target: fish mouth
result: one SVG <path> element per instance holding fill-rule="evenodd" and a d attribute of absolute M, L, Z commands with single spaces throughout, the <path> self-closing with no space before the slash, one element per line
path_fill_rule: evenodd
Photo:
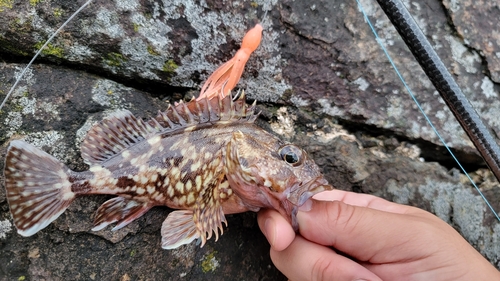
<path fill-rule="evenodd" d="M 294 205 L 298 207 L 302 206 L 307 200 L 316 194 L 326 190 L 332 190 L 333 188 L 322 176 L 316 179 L 304 184 L 298 183 L 292 187 L 290 192 L 287 196 L 287 200 Z"/>
<path fill-rule="evenodd" d="M 297 232 L 299 228 L 297 217 L 297 214 L 300 206 L 301 206 L 314 195 L 323 191 L 334 189 L 322 176 L 305 184 L 298 183 L 292 188 L 290 193 L 287 196 L 287 201 L 292 204 L 286 204 L 288 208 L 286 208 L 290 216 L 292 228 Z"/>

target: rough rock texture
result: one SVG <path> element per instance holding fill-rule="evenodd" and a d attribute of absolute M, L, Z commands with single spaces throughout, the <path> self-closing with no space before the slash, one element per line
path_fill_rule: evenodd
<path fill-rule="evenodd" d="M 246 30 L 260 20 L 265 28 L 262 44 L 250 59 L 240 84 L 251 98 L 257 100 L 262 113 L 257 124 L 309 151 L 329 180 L 337 188 L 375 194 L 397 202 L 418 206 L 433 212 L 452 225 L 475 247 L 496 266 L 500 266 L 500 225 L 455 165 L 402 86 L 380 48 L 354 1 L 329 0 L 193 1 L 96 1 L 69 24 L 44 51 L 0 113 L 0 159 L 4 157 L 8 142 L 13 139 L 25 139 L 60 159 L 75 171 L 87 169 L 80 157 L 79 145 L 87 130 L 96 122 L 117 109 L 128 108 L 138 116 L 149 117 L 172 101 L 196 95 L 204 79 L 219 65 L 234 55 Z M 118 233 L 106 229 L 96 233 L 90 231 L 92 214 L 107 196 L 81 197 L 52 225 L 30 238 L 18 236 L 11 222 L 2 181 L 0 181 L 0 280 L 225 280 L 284 280 L 268 258 L 268 244 L 258 229 L 254 214 L 229 215 L 229 226 L 217 243 L 211 239 L 203 249 L 191 244 L 169 252 L 160 248 L 160 226 L 170 209 L 156 208 Z M 499 135 L 500 29 L 497 24 L 499 7 L 494 1 L 425 1 L 404 1 L 489 128 Z M 472 176 L 496 209 L 500 210 L 499 185 L 485 169 L 482 161 L 375 1 L 362 0 L 362 4 L 407 82 L 431 120 L 464 165 L 473 171 Z M 84 1 L 47 0 L 43 1 L 0 0 L 0 98 L 6 94 L 25 64 L 42 44 Z"/>

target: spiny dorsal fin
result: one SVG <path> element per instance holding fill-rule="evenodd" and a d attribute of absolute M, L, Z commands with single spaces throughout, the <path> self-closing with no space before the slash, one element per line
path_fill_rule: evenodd
<path fill-rule="evenodd" d="M 255 109 L 255 103 L 250 106 L 245 103 L 245 96 L 243 92 L 234 102 L 230 94 L 223 98 L 215 97 L 211 99 L 192 100 L 186 103 L 182 102 L 176 103 L 163 112 L 159 112 L 157 116 L 147 122 L 137 118 L 130 112 L 126 110 L 117 112 L 106 118 L 96 125 L 89 131 L 82 144 L 81 150 L 83 159 L 89 164 L 93 164 L 100 163 L 109 159 L 133 145 L 159 133 L 163 134 L 172 132 L 201 124 L 213 124 L 219 122 L 245 122 L 250 123 L 254 122 L 258 115 L 254 113 Z"/>
<path fill-rule="evenodd" d="M 161 131 L 164 128 L 156 122 L 149 122 L 147 123 L 140 119 L 137 119 L 129 110 L 124 110 L 115 113 L 104 119 L 90 130 L 82 143 L 81 150 L 83 159 L 89 164 L 102 162 L 107 160 L 129 147 Z"/>
<path fill-rule="evenodd" d="M 215 123 L 219 121 L 225 121 L 246 122 L 250 123 L 254 122 L 258 115 L 255 112 L 255 103 L 250 106 L 245 103 L 245 94 L 243 92 L 234 102 L 231 95 L 221 98 L 217 96 L 210 99 L 206 98 L 198 100 L 193 99 L 186 103 L 182 102 L 176 103 L 163 112 L 159 112 L 157 116 L 149 122 L 150 126 L 156 123 L 163 127 L 163 132 L 197 125 L 207 123 Z"/>

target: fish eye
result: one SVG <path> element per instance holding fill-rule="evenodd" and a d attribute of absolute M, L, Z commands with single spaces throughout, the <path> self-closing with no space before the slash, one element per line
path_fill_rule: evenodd
<path fill-rule="evenodd" d="M 279 150 L 279 154 L 284 161 L 291 165 L 295 167 L 301 165 L 303 161 L 303 154 L 301 149 L 295 146 L 291 145 L 286 145 Z"/>

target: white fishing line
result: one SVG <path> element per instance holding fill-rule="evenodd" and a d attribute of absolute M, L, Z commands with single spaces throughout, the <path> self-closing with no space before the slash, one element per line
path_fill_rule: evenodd
<path fill-rule="evenodd" d="M 361 13 L 362 13 L 366 22 L 367 22 L 375 36 L 376 40 L 381 47 L 393 68 L 409 94 L 426 120 L 441 142 L 445 147 L 456 162 L 462 171 L 467 177 L 472 184 L 485 202 L 488 207 L 494 214 L 498 221 L 500 221 L 500 218 L 498 214 L 491 205 L 487 199 L 463 167 L 459 161 L 451 150 L 447 145 L 431 121 L 425 113 L 420 104 L 414 95 L 399 71 L 381 40 L 372 24 L 359 0 L 356 0 Z"/>
<path fill-rule="evenodd" d="M 23 70 L 16 80 L 12 87 L 10 89 L 3 101 L 0 105 L 0 110 L 1 110 L 16 87 L 26 72 L 35 60 L 40 54 L 43 50 L 68 23 L 82 10 L 92 2 L 92 0 L 89 0 L 85 3 L 68 18 L 48 39 L 37 52 L 28 64 Z"/>

